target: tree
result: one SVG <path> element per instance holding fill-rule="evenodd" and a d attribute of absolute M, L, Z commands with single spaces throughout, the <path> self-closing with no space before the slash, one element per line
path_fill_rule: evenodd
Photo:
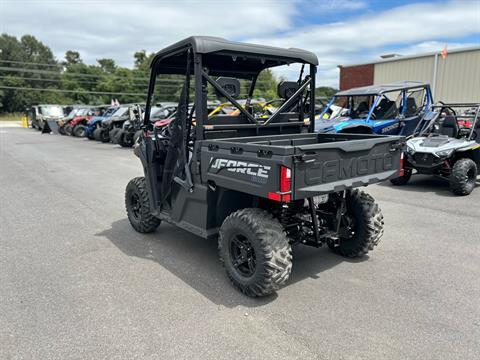
<path fill-rule="evenodd" d="M 68 50 L 65 54 L 65 61 L 66 65 L 80 64 L 84 62 L 81 59 L 79 52 L 70 50 Z"/>
<path fill-rule="evenodd" d="M 266 99 L 267 101 L 275 99 L 277 96 L 277 88 L 278 82 L 274 74 L 271 69 L 265 69 L 259 74 L 255 88 L 254 93 L 254 97 L 261 97 Z"/>
<path fill-rule="evenodd" d="M 115 71 L 116 65 L 114 60 L 113 59 L 103 58 L 101 59 L 97 59 L 97 61 L 103 71 L 107 73 L 112 73 Z"/>
<path fill-rule="evenodd" d="M 316 97 L 317 96 L 323 96 L 329 98 L 336 94 L 338 91 L 339 90 L 331 87 L 321 86 L 323 87 L 317 87 L 315 90 Z"/>

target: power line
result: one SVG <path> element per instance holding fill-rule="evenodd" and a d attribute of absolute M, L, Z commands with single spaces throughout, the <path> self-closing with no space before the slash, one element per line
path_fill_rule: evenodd
<path fill-rule="evenodd" d="M 85 77 L 86 78 L 114 78 L 118 79 L 141 80 L 147 80 L 147 85 L 149 78 L 129 77 L 122 76 L 105 73 L 105 74 L 100 75 L 81 73 L 61 72 L 49 71 L 51 70 L 33 69 L 0 66 L 0 71 L 20 72 L 41 74 L 59 76 Z M 156 82 L 170 82 L 183 83 L 184 79 L 160 79 Z M 270 81 L 257 81 L 257 84 L 268 83 Z"/>
<path fill-rule="evenodd" d="M 148 78 L 128 77 L 120 76 L 109 74 L 96 75 L 92 74 L 79 73 L 61 72 L 57 72 L 48 70 L 36 69 L 28 69 L 24 68 L 8 67 L 0 66 L 0 70 L 4 71 L 19 72 L 35 73 L 42 74 L 60 76 L 64 75 L 67 76 L 79 77 L 98 78 L 102 78 L 107 76 L 111 78 L 129 79 L 134 80 L 148 80 Z M 173 80 L 175 79 L 170 79 Z"/>
<path fill-rule="evenodd" d="M 65 80 L 59 79 L 38 78 L 26 77 L 20 77 L 14 76 L 16 77 L 8 76 L 0 76 L 0 78 L 7 79 L 18 79 L 32 81 L 53 82 L 61 83 Z M 75 83 L 86 84 L 98 84 L 98 82 L 96 81 L 80 80 L 75 80 Z M 130 85 L 138 87 L 146 88 L 149 87 L 147 83 L 143 84 L 139 84 L 135 83 Z M 172 85 L 161 85 L 164 86 L 169 86 L 176 87 L 178 86 Z"/>
<path fill-rule="evenodd" d="M 86 94 L 109 95 L 120 95 L 141 96 L 145 96 L 145 93 L 133 93 L 111 92 L 89 91 L 66 90 L 61 89 L 39 88 L 20 87 L 12 86 L 6 86 L 0 85 L 0 89 L 22 90 L 31 91 L 43 91 L 62 92 L 69 93 Z"/>
<path fill-rule="evenodd" d="M 63 67 L 63 65 L 61 64 L 53 64 L 45 63 L 29 62 L 10 60 L 0 60 L 0 62 L 5 63 L 9 63 L 24 64 L 33 65 L 44 66 L 59 67 Z"/>

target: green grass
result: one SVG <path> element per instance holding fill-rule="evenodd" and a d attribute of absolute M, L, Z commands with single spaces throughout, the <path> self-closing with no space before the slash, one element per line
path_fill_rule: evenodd
<path fill-rule="evenodd" d="M 23 115 L 25 114 L 21 113 L 3 113 L 1 114 L 0 115 L 0 121 L 21 121 Z"/>

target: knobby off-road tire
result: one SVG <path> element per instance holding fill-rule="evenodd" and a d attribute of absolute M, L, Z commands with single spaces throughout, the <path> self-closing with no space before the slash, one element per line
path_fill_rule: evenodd
<path fill-rule="evenodd" d="M 68 124 L 64 126 L 64 128 L 66 135 L 72 136 L 73 126 Z"/>
<path fill-rule="evenodd" d="M 257 297 L 269 295 L 280 287 L 289 278 L 292 267 L 292 260 L 291 247 L 283 228 L 277 219 L 264 210 L 253 208 L 248 208 L 234 212 L 225 219 L 220 229 L 218 246 L 220 259 L 231 282 L 242 292 L 248 296 Z"/>
<path fill-rule="evenodd" d="M 410 179 L 412 175 L 412 170 L 410 169 L 405 169 L 404 171 L 404 175 L 396 178 L 390 179 L 390 181 L 393 185 L 398 186 L 406 185 Z"/>
<path fill-rule="evenodd" d="M 142 133 L 142 130 L 138 130 L 137 133 L 136 131 L 133 137 L 133 144 L 136 144 Z"/>
<path fill-rule="evenodd" d="M 120 146 L 125 147 L 132 147 L 134 143 L 133 142 L 133 134 L 129 134 L 124 131 L 122 131 L 119 135 L 118 134 L 119 138 L 118 142 Z"/>
<path fill-rule="evenodd" d="M 330 249 L 335 253 L 345 257 L 352 258 L 364 256 L 378 244 L 384 232 L 384 222 L 382 213 L 378 205 L 370 195 L 360 190 L 353 190 L 348 195 L 346 199 L 347 215 L 352 218 L 353 235 L 346 239 L 340 239 L 338 246 L 336 246 L 332 243 L 328 244 Z"/>
<path fill-rule="evenodd" d="M 93 136 L 94 140 L 99 141 L 101 141 L 102 137 L 101 135 L 102 131 L 102 128 L 96 128 L 93 132 Z"/>
<path fill-rule="evenodd" d="M 84 125 L 78 125 L 73 128 L 73 132 L 72 132 L 75 137 L 85 137 L 86 133 L 86 130 Z"/>
<path fill-rule="evenodd" d="M 160 224 L 161 220 L 153 216 L 151 212 L 147 189 L 146 188 L 146 182 L 144 177 L 138 177 L 131 180 L 127 185 L 125 195 L 125 200 L 127 215 L 132 227 L 137 231 L 141 233 L 150 233 L 155 231 Z"/>
<path fill-rule="evenodd" d="M 118 144 L 118 134 L 123 130 L 120 128 L 112 128 L 114 129 L 110 130 L 108 134 L 109 136 L 110 141 L 115 144 Z"/>
<path fill-rule="evenodd" d="M 476 179 L 478 175 L 478 170 L 475 162 L 468 158 L 464 158 L 456 161 L 453 166 L 450 178 L 450 188 L 453 193 L 457 195 L 462 196 L 468 195 L 472 192 L 475 187 L 476 183 Z"/>

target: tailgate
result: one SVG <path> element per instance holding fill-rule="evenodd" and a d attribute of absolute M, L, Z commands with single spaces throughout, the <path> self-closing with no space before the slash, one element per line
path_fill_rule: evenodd
<path fill-rule="evenodd" d="M 315 144 L 302 146 L 296 146 L 296 151 L 293 174 L 294 186 L 294 199 L 300 199 L 325 193 L 341 191 L 353 187 L 364 186 L 386 180 L 399 175 L 400 161 L 404 138 L 399 136 L 389 136 L 345 141 Z"/>

